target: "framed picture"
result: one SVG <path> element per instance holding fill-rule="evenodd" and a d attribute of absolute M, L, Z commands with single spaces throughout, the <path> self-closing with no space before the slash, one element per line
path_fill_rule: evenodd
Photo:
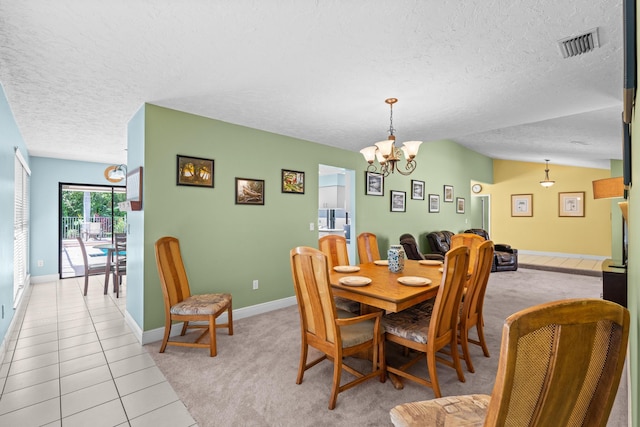
<path fill-rule="evenodd" d="M 446 202 L 453 202 L 454 198 L 454 187 L 450 185 L 444 185 L 443 196 L 443 201 Z"/>
<path fill-rule="evenodd" d="M 584 202 L 585 192 L 559 192 L 559 217 L 584 217 Z"/>
<path fill-rule="evenodd" d="M 420 200 L 424 200 L 425 198 L 424 192 L 425 182 L 423 181 L 415 180 L 411 180 L 411 199 Z"/>
<path fill-rule="evenodd" d="M 304 194 L 304 172 L 289 170 L 282 169 L 282 173 L 281 180 L 282 187 L 281 192 L 284 193 L 300 194 Z"/>
<path fill-rule="evenodd" d="M 532 217 L 533 215 L 532 194 L 515 194 L 511 196 L 511 217 Z"/>
<path fill-rule="evenodd" d="M 177 185 L 214 188 L 214 160 L 180 155 L 177 155 Z"/>
<path fill-rule="evenodd" d="M 458 198 L 460 197 L 456 198 L 456 213 L 463 214 L 465 213 L 465 199 L 463 198 Z"/>
<path fill-rule="evenodd" d="M 440 210 L 440 196 L 436 194 L 429 194 L 429 213 L 438 213 Z"/>
<path fill-rule="evenodd" d="M 384 196 L 384 176 L 379 173 L 365 171 L 365 195 Z"/>
<path fill-rule="evenodd" d="M 241 178 L 235 177 L 235 204 L 264 205 L 264 180 Z"/>
<path fill-rule="evenodd" d="M 391 212 L 406 212 L 406 192 L 391 190 L 391 203 L 390 208 Z"/>

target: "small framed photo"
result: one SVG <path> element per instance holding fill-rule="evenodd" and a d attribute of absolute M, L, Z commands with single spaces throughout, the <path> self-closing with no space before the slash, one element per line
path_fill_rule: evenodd
<path fill-rule="evenodd" d="M 255 179 L 239 178 L 235 177 L 235 204 L 258 205 L 264 205 L 264 180 Z"/>
<path fill-rule="evenodd" d="M 585 192 L 560 192 L 559 195 L 559 217 L 584 217 L 584 202 Z"/>
<path fill-rule="evenodd" d="M 418 200 L 424 200 L 425 198 L 424 192 L 425 182 L 423 181 L 415 180 L 411 180 L 411 199 Z"/>
<path fill-rule="evenodd" d="M 365 171 L 365 195 L 384 196 L 384 176 L 379 173 Z"/>
<path fill-rule="evenodd" d="M 391 212 L 406 212 L 406 192 L 393 190 L 391 192 L 391 203 L 390 208 Z"/>
<path fill-rule="evenodd" d="M 465 199 L 463 198 L 458 197 L 457 199 L 456 197 L 456 213 L 460 214 L 464 214 L 465 212 Z"/>
<path fill-rule="evenodd" d="M 446 202 L 453 202 L 454 198 L 454 187 L 450 185 L 444 185 L 443 194 L 443 201 Z"/>
<path fill-rule="evenodd" d="M 512 194 L 511 197 L 511 217 L 532 217 L 533 213 L 532 194 Z"/>
<path fill-rule="evenodd" d="M 183 186 L 192 186 L 214 188 L 214 160 L 180 155 L 177 155 L 177 180 L 175 184 Z"/>
<path fill-rule="evenodd" d="M 288 170 L 282 169 L 282 173 L 281 180 L 282 188 L 281 193 L 304 194 L 305 189 L 304 185 L 304 177 L 305 173 L 300 171 Z"/>
<path fill-rule="evenodd" d="M 437 194 L 429 194 L 429 213 L 438 213 L 440 210 L 440 196 Z"/>

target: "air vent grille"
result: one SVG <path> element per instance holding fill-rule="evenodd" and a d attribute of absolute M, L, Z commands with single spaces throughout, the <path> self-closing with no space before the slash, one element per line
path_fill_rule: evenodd
<path fill-rule="evenodd" d="M 567 58 L 577 56 L 581 54 L 589 52 L 599 47 L 598 28 L 595 28 L 583 34 L 559 40 L 558 45 L 563 58 Z"/>

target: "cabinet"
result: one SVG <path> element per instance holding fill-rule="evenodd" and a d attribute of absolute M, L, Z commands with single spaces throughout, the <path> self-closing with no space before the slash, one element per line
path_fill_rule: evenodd
<path fill-rule="evenodd" d="M 605 259 L 602 264 L 603 295 L 603 299 L 615 302 L 627 308 L 627 271 L 626 267 L 617 266 L 611 259 Z"/>
<path fill-rule="evenodd" d="M 337 209 L 345 209 L 345 186 L 327 186 L 319 188 L 319 208 L 324 209 L 324 208 Z"/>

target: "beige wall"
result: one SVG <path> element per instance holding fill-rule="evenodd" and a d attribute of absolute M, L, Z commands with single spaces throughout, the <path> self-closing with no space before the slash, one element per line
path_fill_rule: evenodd
<path fill-rule="evenodd" d="M 593 200 L 592 180 L 610 177 L 610 171 L 606 169 L 572 167 L 555 165 L 551 162 L 549 166 L 550 179 L 555 180 L 556 184 L 549 188 L 544 188 L 538 184 L 544 177 L 545 163 L 533 163 L 498 160 L 494 160 L 494 185 L 484 185 L 483 193 L 491 193 L 491 236 L 494 241 L 508 243 L 521 250 L 611 257 L 611 203 L 606 200 Z M 585 217 L 558 217 L 559 192 L 585 192 Z M 511 194 L 533 194 L 533 217 L 511 217 Z"/>

